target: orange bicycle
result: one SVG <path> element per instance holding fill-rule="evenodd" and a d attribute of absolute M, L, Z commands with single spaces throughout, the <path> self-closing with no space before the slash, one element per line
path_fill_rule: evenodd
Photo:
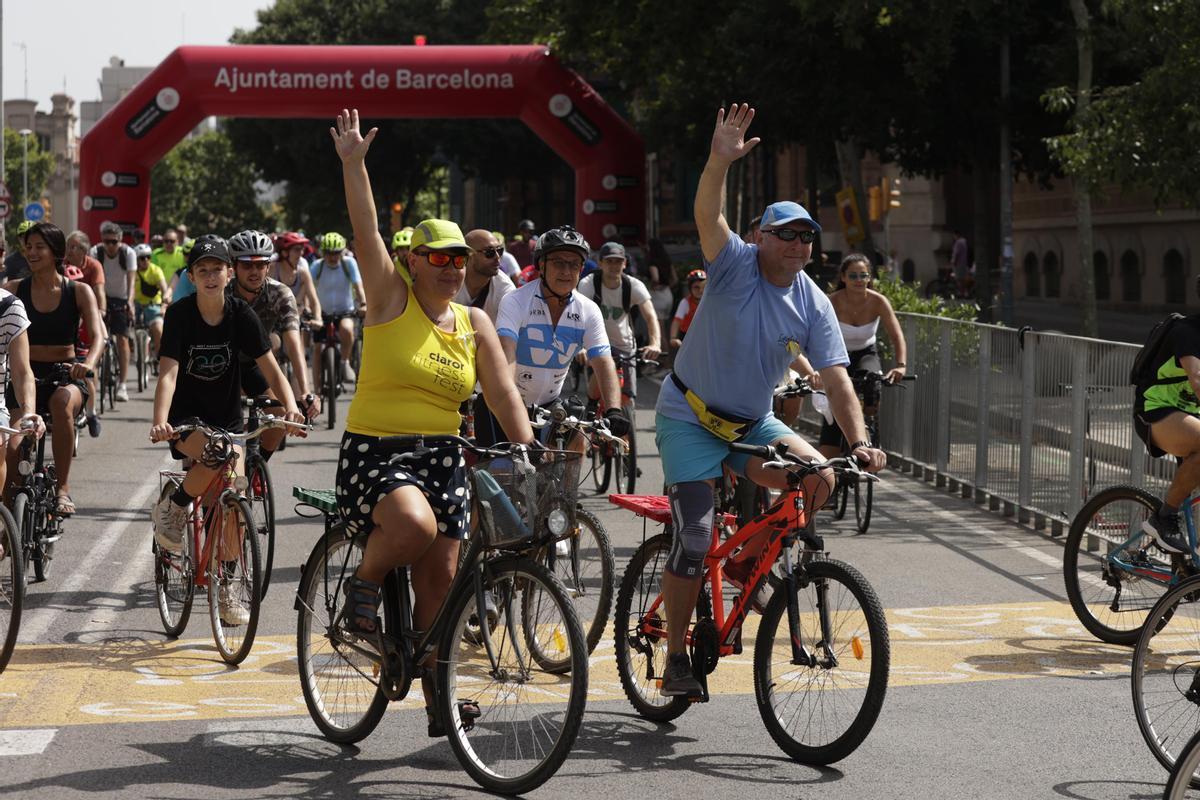
<path fill-rule="evenodd" d="M 787 470 L 789 488 L 769 509 L 745 523 L 722 543 L 722 534 L 735 524 L 734 514 L 720 514 L 715 520 L 694 622 L 686 637 L 694 674 L 704 690 L 697 702 L 709 701 L 707 678 L 722 657 L 741 653 L 742 630 L 759 587 L 766 581 L 774 588 L 757 628 L 753 659 L 755 698 L 767 730 L 782 750 L 800 763 L 830 764 L 848 756 L 867 738 L 881 710 L 888 682 L 890 647 L 884 611 L 872 587 L 852 565 L 828 558 L 801 486 L 803 478 L 824 469 L 863 480 L 876 479 L 862 472 L 854 459 L 836 458 L 826 462 L 802 462 L 781 444 L 772 447 L 732 444 L 730 450 L 763 458 L 767 468 Z M 667 632 L 660 584 L 671 547 L 671 533 L 665 532 L 645 540 L 633 556 L 620 585 L 615 612 L 617 669 L 625 694 L 640 716 L 663 722 L 680 716 L 692 701 L 683 697 L 663 697 L 659 691 L 667 659 Z M 727 614 L 722 564 L 764 529 L 770 533 L 742 591 L 732 598 Z M 612 494 L 609 501 L 669 526 L 671 518 L 667 497 Z"/>
<path fill-rule="evenodd" d="M 177 638 L 187 625 L 197 587 L 207 590 L 211 624 L 218 651 L 225 662 L 235 666 L 245 659 L 252 647 L 258 623 L 264 576 L 255 520 L 246 492 L 249 485 L 247 477 L 233 473 L 238 454 L 235 448 L 271 429 L 306 426 L 264 414 L 257 429 L 247 433 L 233 433 L 200 424 L 175 426 L 175 433 L 181 436 L 198 429 L 208 437 L 204 461 L 220 465 L 218 471 L 206 489 L 189 508 L 189 518 L 178 553 L 153 544 L 157 606 L 165 633 Z M 164 470 L 160 472 L 160 499 L 175 492 L 187 474 L 183 472 Z"/>

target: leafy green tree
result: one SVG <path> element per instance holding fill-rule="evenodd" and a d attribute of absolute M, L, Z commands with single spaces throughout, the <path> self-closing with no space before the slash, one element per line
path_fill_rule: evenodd
<path fill-rule="evenodd" d="M 211 232 L 226 236 L 247 228 L 274 228 L 267 210 L 258 203 L 255 185 L 260 176 L 253 163 L 233 147 L 229 136 L 222 131 L 211 131 L 184 140 L 153 168 L 151 176 L 151 229 L 157 232 L 183 222 L 194 235 Z"/>
<path fill-rule="evenodd" d="M 24 144 L 19 133 L 11 128 L 3 128 L 5 151 L 4 163 L 6 184 L 12 197 L 10 214 L 4 224 L 5 237 L 9 241 L 14 240 L 16 228 L 23 219 L 22 210 L 24 204 L 41 198 L 54 170 L 55 160 L 52 153 L 43 151 L 36 136 L 28 136 L 28 151 L 27 170 L 29 191 L 28 198 L 22 196 L 23 184 Z"/>

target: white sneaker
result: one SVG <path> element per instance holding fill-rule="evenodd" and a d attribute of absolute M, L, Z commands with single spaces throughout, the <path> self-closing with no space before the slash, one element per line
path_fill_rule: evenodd
<path fill-rule="evenodd" d="M 170 494 L 166 494 L 155 505 L 153 511 L 153 519 L 155 540 L 160 547 L 174 553 L 182 552 L 182 539 L 189 515 L 188 509 L 177 505 L 172 499 Z"/>
<path fill-rule="evenodd" d="M 356 381 L 356 375 L 349 362 L 345 360 L 342 363 L 342 378 L 343 382 L 352 383 Z"/>
<path fill-rule="evenodd" d="M 124 383 L 118 385 L 115 395 L 115 399 L 119 402 L 127 402 L 129 398 L 126 386 Z"/>
<path fill-rule="evenodd" d="M 229 585 L 222 585 L 219 591 L 219 615 L 223 624 L 233 626 L 246 625 L 250 620 L 250 612 L 244 608 L 240 601 L 235 595 L 234 587 Z"/>

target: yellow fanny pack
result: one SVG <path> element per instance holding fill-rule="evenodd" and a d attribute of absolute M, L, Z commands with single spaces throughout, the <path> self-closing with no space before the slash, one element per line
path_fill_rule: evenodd
<path fill-rule="evenodd" d="M 684 396 L 689 406 L 696 416 L 701 426 L 717 437 L 728 442 L 736 442 L 747 435 L 757 420 L 733 415 L 712 407 L 707 404 L 694 392 L 689 389 L 673 372 L 670 378 Z"/>

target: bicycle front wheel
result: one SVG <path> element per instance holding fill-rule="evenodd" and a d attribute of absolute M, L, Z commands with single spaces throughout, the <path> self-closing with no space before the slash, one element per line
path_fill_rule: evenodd
<path fill-rule="evenodd" d="M 849 490 L 849 483 L 842 476 L 838 476 L 832 498 L 834 504 L 833 517 L 836 521 L 844 518 L 848 506 Z"/>
<path fill-rule="evenodd" d="M 613 467 L 610 447 L 607 443 L 599 442 L 593 442 L 591 446 L 592 460 L 592 478 L 597 494 L 603 494 L 608 488 Z"/>
<path fill-rule="evenodd" d="M 338 373 L 336 343 L 327 343 L 322 354 L 322 381 L 327 417 L 327 429 L 331 430 L 336 426 L 337 412 L 336 402 L 339 377 Z"/>
<path fill-rule="evenodd" d="M 275 503 L 273 486 L 267 463 L 261 455 L 254 455 L 246 460 L 246 476 L 248 480 L 247 497 L 253 514 L 254 528 L 259 538 L 261 552 L 263 557 L 262 586 L 262 594 L 264 598 L 269 588 L 272 573 L 275 544 Z"/>
<path fill-rule="evenodd" d="M 19 530 L 12 516 L 7 509 L 0 505 L 0 673 L 4 670 L 14 650 L 20 626 L 24 595 L 24 580 L 22 552 Z"/>
<path fill-rule="evenodd" d="M 596 515 L 577 507 L 574 536 L 547 545 L 540 559 L 563 585 L 568 597 L 572 600 L 584 630 L 589 654 L 595 649 L 604 633 L 610 613 L 614 586 L 615 561 L 609 535 Z"/>
<path fill-rule="evenodd" d="M 1183 748 L 1170 775 L 1163 796 L 1163 800 L 1186 800 L 1189 788 L 1197 785 L 1197 770 L 1200 770 L 1200 731 L 1197 731 Z"/>
<path fill-rule="evenodd" d="M 136 351 L 137 389 L 139 393 L 147 388 L 149 380 L 148 357 L 147 351 L 148 341 L 148 335 L 145 330 L 139 329 L 135 332 L 134 343 Z"/>
<path fill-rule="evenodd" d="M 165 634 L 173 638 L 178 637 L 186 627 L 193 606 L 195 581 L 195 555 L 192 551 L 194 541 L 190 519 L 184 530 L 179 553 L 174 553 L 161 547 L 155 542 L 153 546 L 155 561 L 155 579 L 157 606 Z M 168 496 L 178 487 L 176 483 L 168 480 L 163 487 L 159 501 Z"/>
<path fill-rule="evenodd" d="M 850 565 L 834 560 L 817 560 L 806 565 L 797 573 L 795 586 L 798 615 L 794 632 L 790 627 L 786 581 L 775 592 L 761 620 L 754 651 L 754 677 L 756 701 L 767 730 L 780 748 L 799 763 L 825 765 L 841 760 L 854 751 L 868 736 L 882 707 L 888 681 L 890 646 L 884 611 L 871 585 Z M 801 644 L 803 659 L 793 657 L 793 638 Z"/>
<path fill-rule="evenodd" d="M 1171 565 L 1152 545 L 1152 538 L 1142 532 L 1142 525 L 1158 508 L 1159 500 L 1135 486 L 1113 486 L 1100 492 L 1084 505 L 1072 522 L 1064 544 L 1063 571 L 1066 594 L 1078 619 L 1091 634 L 1107 643 L 1130 646 L 1135 644 L 1150 611 L 1164 592 Z"/>
<path fill-rule="evenodd" d="M 544 784 L 561 766 L 576 738 L 583 717 L 588 681 L 588 661 L 583 632 L 572 604 L 557 579 L 542 566 L 528 559 L 506 559 L 483 564 L 485 593 L 492 592 L 500 612 L 494 628 L 477 606 L 474 581 L 465 582 L 450 603 L 449 623 L 442 637 L 439 665 L 439 710 L 456 756 L 470 777 L 487 790 L 507 794 L 524 794 Z M 570 664 L 565 674 L 543 670 L 532 656 L 524 632 L 515 626 L 515 620 L 532 620 L 543 647 L 554 646 L 553 661 Z M 464 634 L 472 624 L 481 626 L 478 643 Z M 490 655 L 483 639 L 486 634 L 492 646 Z"/>
<path fill-rule="evenodd" d="M 625 571 L 618 594 L 615 612 L 615 647 L 618 675 L 625 694 L 639 715 L 652 721 L 663 722 L 675 719 L 687 710 L 689 703 L 685 697 L 661 695 L 659 689 L 667 663 L 666 615 L 661 601 L 662 583 L 671 546 L 671 535 L 665 533 L 649 538 L 634 554 Z"/>
<path fill-rule="evenodd" d="M 383 717 L 388 701 L 378 685 L 379 665 L 360 649 L 353 647 L 336 634 L 335 625 L 346 601 L 342 586 L 361 564 L 363 552 L 344 531 L 336 530 L 325 535 L 316 545 L 306 561 L 298 591 L 297 656 L 303 695 L 311 717 L 324 736 L 331 741 L 343 744 L 355 743 L 369 735 Z"/>
<path fill-rule="evenodd" d="M 1166 769 L 1171 770 L 1189 738 L 1200 728 L 1200 702 L 1196 689 L 1200 684 L 1200 603 L 1200 576 L 1194 576 L 1174 587 L 1162 597 L 1147 616 L 1134 650 L 1131 685 L 1136 719 L 1143 737 L 1154 755 Z M 1193 786 L 1200 789 L 1200 781 Z"/>
<path fill-rule="evenodd" d="M 209 539 L 216 538 L 211 545 L 211 555 L 207 568 L 210 619 L 217 648 L 223 660 L 230 664 L 240 664 L 250 652 L 258 624 L 261 596 L 261 560 L 258 538 L 254 531 L 253 515 L 245 498 L 230 497 L 225 500 L 221 513 L 216 512 L 208 534 Z"/>
<path fill-rule="evenodd" d="M 873 490 L 874 480 L 859 479 L 855 482 L 854 493 L 855 508 L 857 528 L 860 533 L 865 533 L 869 530 L 872 512 Z"/>

